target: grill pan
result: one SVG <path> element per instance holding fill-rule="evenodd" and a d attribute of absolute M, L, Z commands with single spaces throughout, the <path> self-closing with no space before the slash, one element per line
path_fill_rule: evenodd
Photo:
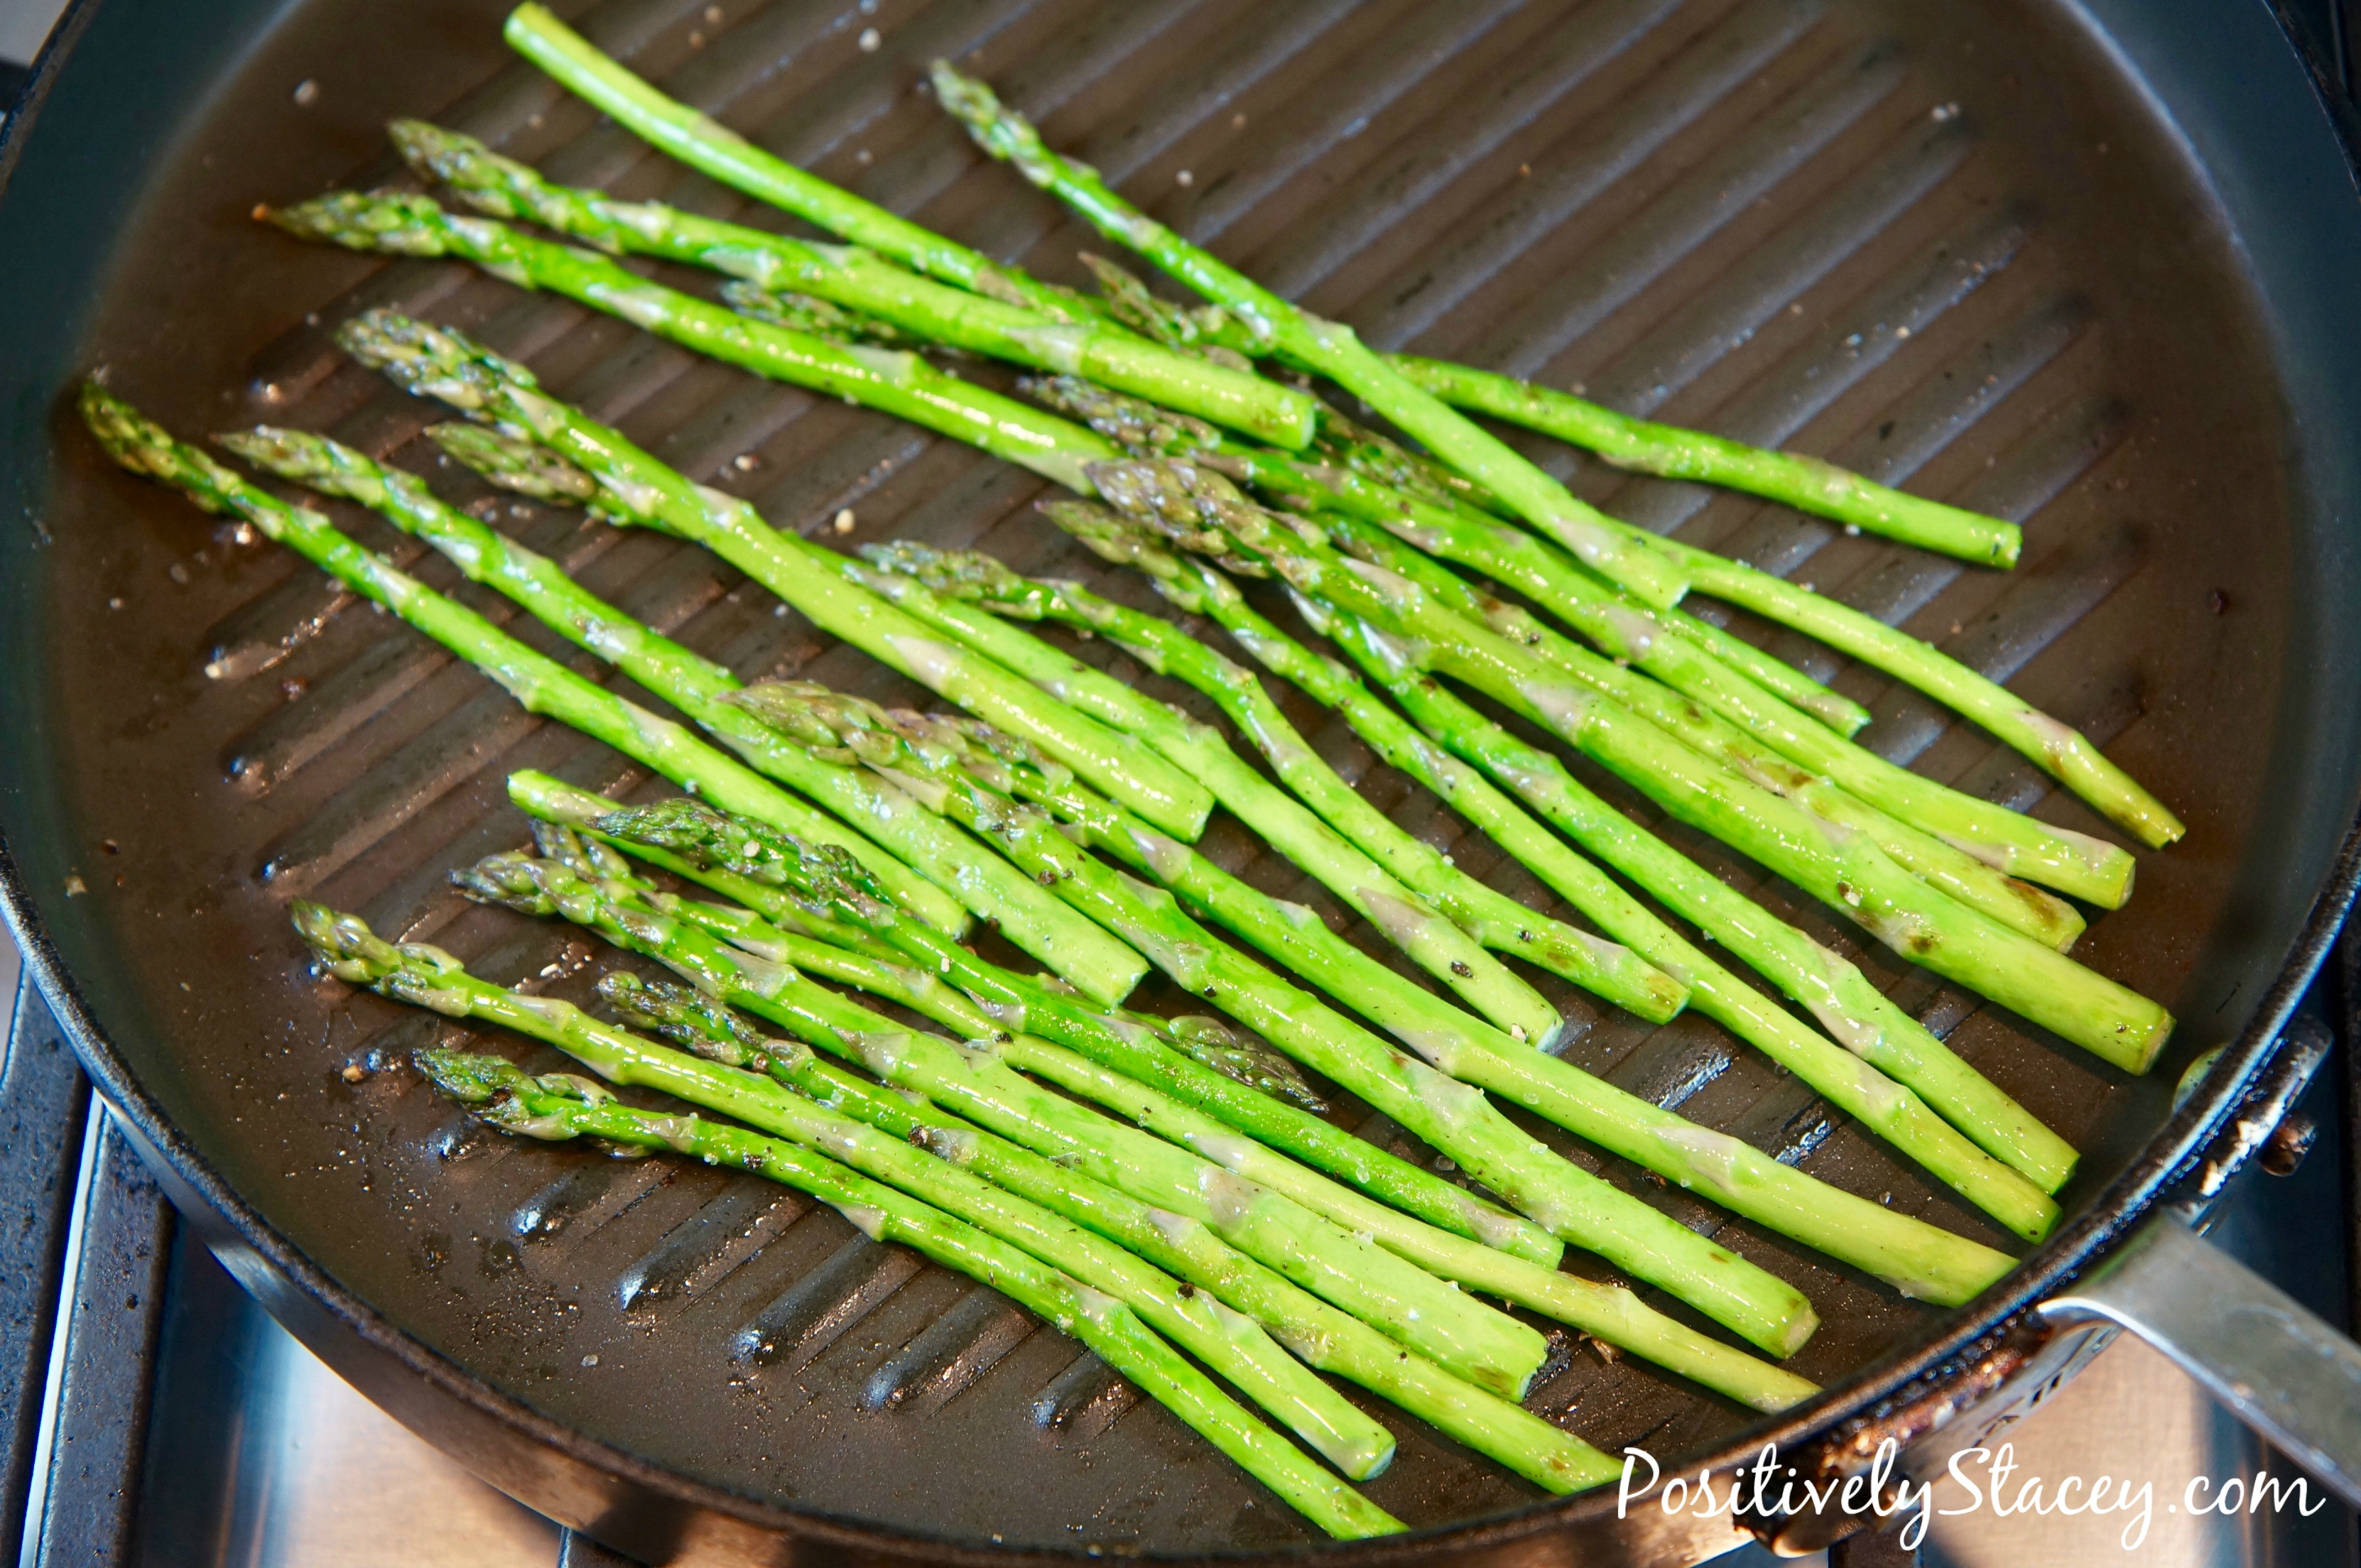
<path fill-rule="evenodd" d="M 1637 522 L 1757 562 L 1906 625 L 2094 736 L 2191 825 L 2077 953 L 2175 1008 L 2183 1026 L 2150 1078 L 2125 1078 L 1852 939 L 1795 893 L 1691 835 L 1673 839 L 1862 966 L 2086 1155 L 2059 1235 L 1976 1307 L 1933 1312 L 1584 1150 L 1576 1155 L 1806 1289 L 1826 1323 L 1795 1365 L 1831 1392 L 1771 1423 L 1559 1336 L 1530 1403 L 1609 1451 L 1642 1443 L 1674 1469 L 1924 1428 L 1955 1406 L 1995 1409 L 2091 1346 L 2038 1332 L 2030 1313 L 2167 1200 L 2201 1202 L 2312 1060 L 2276 1043 L 2349 897 L 2361 739 L 2354 672 L 2361 339 L 2349 278 L 2361 231 L 2346 151 L 2272 16 L 2258 5 L 1664 0 L 598 0 L 561 10 L 633 68 L 796 162 L 1046 275 L 1079 281 L 1080 229 L 967 144 L 914 85 L 937 54 L 973 68 L 1157 214 L 1376 343 L 1495 364 L 1630 409 L 1805 450 L 2026 523 L 2026 565 L 2000 576 L 1861 538 L 1748 499 L 1636 477 L 1531 443 L 1579 493 Z M 361 307 L 391 303 L 475 332 L 680 466 L 807 532 L 851 506 L 854 536 L 976 545 L 1149 603 L 1031 516 L 1038 479 L 886 420 L 761 382 L 454 263 L 383 263 L 300 245 L 247 222 L 250 205 L 395 177 L 381 122 L 415 113 L 471 131 L 566 180 L 734 214 L 744 203 L 647 151 L 500 49 L 497 4 L 82 0 L 54 38 L 5 145 L 0 635 L 0 808 L 10 921 L 82 1058 L 241 1277 L 363 1389 L 521 1498 L 651 1562 L 1303 1552 L 1690 1563 L 1740 1540 L 1732 1519 L 1615 1519 L 1611 1497 L 1553 1502 L 1410 1421 L 1373 1497 L 1422 1533 L 1330 1549 L 1172 1420 L 1001 1298 L 862 1236 L 802 1197 L 707 1170 L 522 1146 L 473 1131 L 401 1065 L 450 1026 L 307 975 L 283 916 L 299 893 L 461 953 L 480 974 L 579 997 L 609 958 L 565 929 L 464 905 L 444 873 L 523 837 L 500 780 L 525 765 L 627 795 L 648 782 L 279 554 L 109 468 L 60 398 L 89 367 L 179 431 L 284 422 L 416 463 L 433 411 L 340 359 L 328 333 Z M 1558 987 L 1577 1062 L 1839 1183 L 1997 1244 L 2005 1240 L 1701 1018 L 1652 1031 Z M 694 549 L 492 498 L 445 469 L 435 478 L 633 612 L 752 676 L 792 672 L 893 702 L 921 697 Z M 1882 752 L 2071 827 L 2100 825 L 2029 766 L 1909 693 L 1789 638 L 1773 645 L 1872 706 Z M 1290 691 L 1290 716 L 1398 818 L 1525 898 L 1549 895 Z M 1334 900 L 1219 821 L 1206 848 L 1264 887 L 1343 918 Z M 404 562 L 422 550 L 347 508 L 338 521 Z M 2232 1047 L 2177 1113 L 2172 1084 L 2202 1050 Z M 1340 1113 L 1373 1138 L 1431 1158 L 1348 1101 Z M 1125 678 L 1211 713 L 1118 657 Z"/>

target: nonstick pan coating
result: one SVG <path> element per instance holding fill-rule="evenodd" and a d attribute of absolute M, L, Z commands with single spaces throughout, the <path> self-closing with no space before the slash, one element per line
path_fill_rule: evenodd
<path fill-rule="evenodd" d="M 793 1193 L 710 1171 L 514 1144 L 473 1130 L 403 1065 L 449 1025 L 308 976 L 283 915 L 296 894 L 361 911 L 381 932 L 446 944 L 488 974 L 579 998 L 611 958 L 562 927 L 465 905 L 444 873 L 523 837 L 500 781 L 533 765 L 602 788 L 664 794 L 280 553 L 107 467 L 71 422 L 60 391 L 85 367 L 182 432 L 285 422 L 423 466 L 428 409 L 339 358 L 327 334 L 363 304 L 391 303 L 475 331 L 683 466 L 807 532 L 854 508 L 852 536 L 975 545 L 1150 603 L 1030 514 L 1038 480 L 903 426 L 701 362 L 618 324 L 444 263 L 383 263 L 303 246 L 247 221 L 253 203 L 395 177 L 379 126 L 400 113 L 440 117 L 571 180 L 729 214 L 741 206 L 567 100 L 498 45 L 499 4 L 166 5 L 89 5 L 0 215 L 24 273 L 12 380 L 4 828 L 38 954 L 179 1146 L 359 1304 L 557 1427 L 763 1506 L 955 1543 L 1186 1552 L 1298 1545 L 1304 1527 L 1179 1426 L 997 1296 L 884 1247 Z M 2094 923 L 2079 956 L 2176 1007 L 2184 1026 L 2153 1076 L 2135 1082 L 1872 949 L 1861 960 L 1960 1051 L 2087 1152 L 2067 1210 L 2086 1211 L 2163 1125 L 2180 1070 L 2246 1025 L 2320 887 L 2354 795 L 2350 696 L 2329 681 L 2346 557 L 2326 494 L 2344 480 L 2290 399 L 2320 397 L 2193 147 L 2077 18 L 2030 6 L 1686 0 L 1432 4 L 913 0 L 596 0 L 579 24 L 641 71 L 794 159 L 985 248 L 1077 282 L 1081 231 L 966 142 L 915 87 L 928 58 L 961 60 L 1159 214 L 1375 342 L 1497 364 L 1622 405 L 1806 450 L 2026 521 L 2026 565 L 1998 576 L 1860 538 L 1744 499 L 1629 477 L 1534 443 L 1587 498 L 1898 619 L 2102 740 L 2191 825 L 2183 844 L 2143 857 L 2134 904 Z M 1995 1243 L 2004 1240 L 1702 1018 L 1653 1031 L 1560 988 L 1581 1064 L 1854 1190 Z M 635 612 L 751 676 L 792 672 L 893 701 L 920 697 L 696 550 L 500 499 L 431 466 L 434 479 Z M 1905 1356 L 1947 1327 L 1936 1313 L 1586 1153 L 1577 1155 L 1807 1289 L 1826 1321 L 1795 1366 L 1827 1383 Z M 1737 1441 L 1755 1418 L 1564 1337 L 1531 1403 L 1609 1451 L 1634 1442 L 1671 1461 Z M 1878 716 L 1867 741 L 1928 772 L 2086 830 L 2102 825 L 2016 758 L 1869 672 L 1819 664 Z M 1400 1461 L 1369 1494 L 1414 1525 L 1450 1525 L 1529 1507 L 1537 1493 L 1405 1420 Z M 1292 693 L 1314 742 L 1400 819 L 1524 897 L 1547 894 Z M 1860 946 L 1788 888 L 1678 831 L 1697 855 L 1833 945 Z M 1336 908 L 1225 821 L 1206 846 L 1269 891 Z M 405 561 L 418 547 L 346 508 L 339 521 Z M 1202 711 L 1101 646 L 1079 651 Z"/>

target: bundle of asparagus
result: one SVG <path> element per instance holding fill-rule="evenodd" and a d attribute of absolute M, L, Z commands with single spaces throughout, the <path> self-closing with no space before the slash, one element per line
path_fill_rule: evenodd
<path fill-rule="evenodd" d="M 531 773 L 510 781 L 539 848 L 454 872 L 471 897 L 575 922 L 693 981 L 696 991 L 610 972 L 600 990 L 620 1015 L 685 1050 L 475 980 L 447 953 L 381 942 L 352 917 L 299 905 L 297 927 L 330 970 L 394 997 L 523 1032 L 613 1081 L 655 1089 L 746 1126 L 626 1107 L 585 1080 L 448 1051 L 421 1054 L 422 1073 L 509 1132 L 675 1150 L 782 1179 L 1011 1295 L 1081 1338 L 1324 1530 L 1350 1537 L 1401 1528 L 1234 1402 L 1173 1348 L 1190 1352 L 1351 1480 L 1383 1470 L 1391 1441 L 1312 1373 L 1351 1378 L 1551 1491 L 1578 1490 L 1611 1473 L 1604 1454 L 1518 1409 L 1541 1341 L 1469 1291 L 1544 1313 L 1761 1410 L 1794 1404 L 1811 1386 L 1556 1264 L 1571 1240 L 1777 1355 L 1799 1346 L 1817 1319 L 1795 1289 L 1534 1141 L 1490 1104 L 1495 1093 L 1756 1223 L 1932 1301 L 1966 1301 L 2008 1268 L 2005 1255 L 1835 1190 L 1549 1056 L 1564 1020 L 1502 958 L 1527 960 L 1656 1023 L 1693 1002 L 2026 1240 L 2048 1234 L 2075 1152 L 1882 994 L 1858 968 L 1706 872 L 1442 683 L 1469 687 L 1823 902 L 1873 938 L 2131 1071 L 2147 1070 L 2173 1024 L 2161 1007 L 2067 959 L 2088 904 L 2120 906 L 2134 868 L 2123 849 L 1938 786 L 1851 743 L 1865 709 L 1677 605 L 1694 589 L 1806 633 L 1952 706 L 2153 847 L 2181 826 L 2083 738 L 1925 645 L 1838 603 L 1590 509 L 1459 410 L 1563 436 L 1626 468 L 1743 488 L 1863 530 L 2006 568 L 2022 549 L 2016 529 L 1800 458 L 1641 420 L 1470 367 L 1372 353 L 1136 211 L 976 82 L 939 63 L 931 85 L 982 147 L 1205 298 L 1185 310 L 1096 257 L 1097 297 L 1031 279 L 796 170 L 660 94 L 530 3 L 507 36 L 558 81 L 684 161 L 851 242 L 834 247 L 555 182 L 460 135 L 403 120 L 395 145 L 479 216 L 413 194 L 336 195 L 260 214 L 295 233 L 370 251 L 465 258 L 522 286 L 555 290 L 718 358 L 968 440 L 1087 499 L 1044 504 L 1053 522 L 1312 696 L 1528 867 L 1604 937 L 1511 902 L 1389 820 L 1312 751 L 1257 677 L 1175 623 L 977 554 L 895 545 L 854 562 L 770 527 L 748 504 L 693 481 L 459 334 L 381 312 L 345 323 L 338 340 L 359 359 L 466 416 L 429 433 L 445 453 L 503 487 L 701 542 L 829 630 L 973 716 L 918 716 L 796 682 L 756 685 L 638 624 L 405 473 L 314 435 L 269 428 L 222 439 L 258 467 L 371 508 L 668 702 L 734 757 L 556 664 L 87 385 L 82 413 L 117 461 L 253 523 L 484 670 L 528 707 L 612 743 L 695 797 L 630 807 Z M 1416 983 L 1191 848 L 1215 804 L 1322 883 L 1465 1005 Z M 1031 620 L 1099 636 L 1208 697 L 1269 768 L 1266 778 L 1218 732 L 1026 630 Z M 1296 1063 L 1384 1111 L 1506 1206 L 1338 1130 Z M 1269 1041 L 1115 1007 L 1150 967 Z M 1825 1036 L 1725 970 L 1573 848 L 1580 845 L 1803 1006 Z M 511 225 L 725 273 L 720 305 Z M 1293 639 L 1255 609 L 1231 575 L 1273 580 L 1350 665 Z M 1032 372 L 1019 401 L 936 370 L 922 348 L 989 356 Z M 1018 975 L 961 943 L 983 917 L 1056 977 Z M 1316 375 L 1356 397 L 1417 445 L 1358 425 L 1309 390 Z M 954 1037 L 906 1029 L 818 981 L 909 1008 Z M 722 895 L 725 905 L 666 891 L 632 860 Z M 1289 979 L 1302 979 L 1410 1048 L 1401 1052 Z"/>

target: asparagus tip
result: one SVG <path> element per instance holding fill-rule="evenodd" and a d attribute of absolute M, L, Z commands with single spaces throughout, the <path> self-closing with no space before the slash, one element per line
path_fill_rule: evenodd
<path fill-rule="evenodd" d="M 385 191 L 371 192 L 339 192 L 286 207 L 257 207 L 258 218 L 299 237 L 327 242 L 361 251 L 431 258 L 445 254 L 446 215 L 433 199 L 419 193 Z"/>
<path fill-rule="evenodd" d="M 441 451 L 499 488 L 555 505 L 593 502 L 600 495 L 598 481 L 587 471 L 540 444 L 492 428 L 464 422 L 442 422 L 428 427 L 425 433 Z"/>

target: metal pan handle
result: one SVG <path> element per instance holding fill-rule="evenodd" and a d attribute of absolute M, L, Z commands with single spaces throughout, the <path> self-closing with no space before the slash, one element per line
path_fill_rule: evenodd
<path fill-rule="evenodd" d="M 2227 1408 L 2345 1498 L 2361 1507 L 2361 1346 L 2260 1277 L 2202 1239 L 2183 1214 L 2166 1209 L 2072 1288 L 2041 1303 L 2038 1315 L 2053 1325 L 2103 1321 L 2132 1332 L 2167 1355 Z M 2278 1114 L 2241 1119 L 2240 1132 L 2251 1148 L 2266 1143 L 2328 1046 L 2327 1032 L 2317 1019 L 2299 1018 L 2290 1032 L 2288 1055 L 2298 1062 L 2273 1098 Z"/>

